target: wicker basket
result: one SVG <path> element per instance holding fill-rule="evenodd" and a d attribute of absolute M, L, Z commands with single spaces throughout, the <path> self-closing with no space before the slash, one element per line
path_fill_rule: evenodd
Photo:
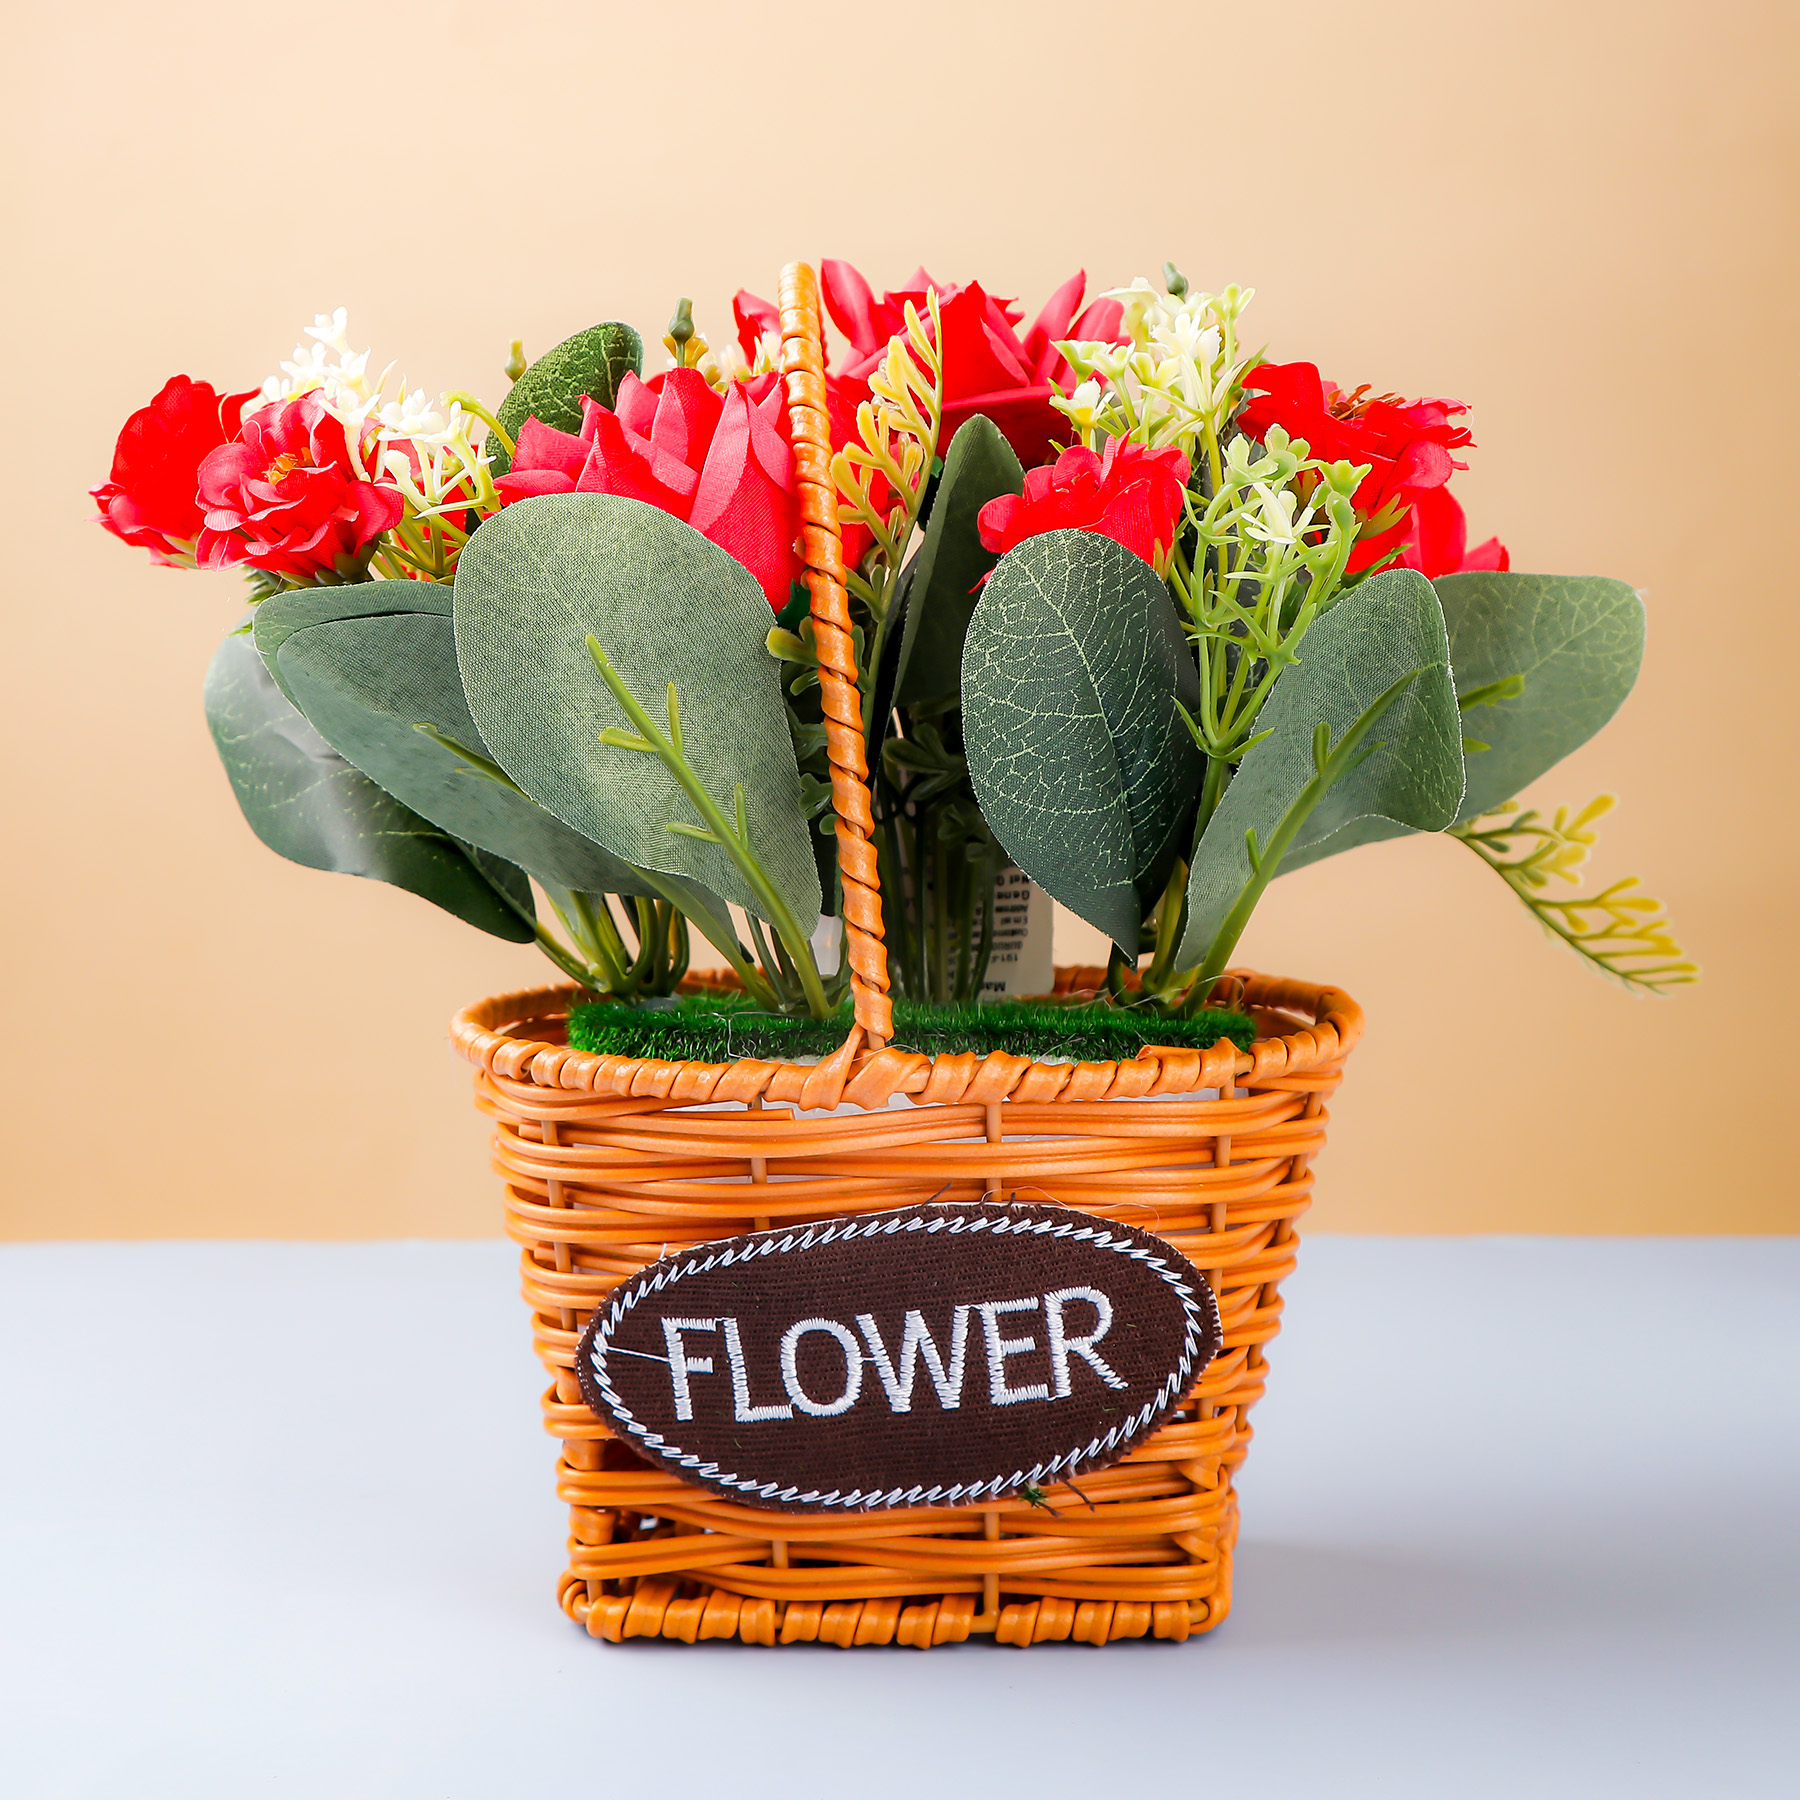
<path fill-rule="evenodd" d="M 595 1636 L 929 1646 L 989 1633 L 1000 1643 L 1189 1637 L 1227 1616 L 1237 1513 L 1232 1477 L 1245 1454 L 1280 1304 L 1327 1119 L 1323 1106 L 1361 1029 L 1361 1010 L 1342 992 L 1243 973 L 1240 1002 L 1260 1024 L 1254 1048 L 1149 1049 L 1127 1062 L 1045 1064 L 1006 1054 L 926 1056 L 894 1049 L 860 714 L 830 472 L 816 287 L 810 270 L 793 266 L 782 277 L 784 364 L 805 523 L 802 541 L 821 656 L 856 1022 L 842 1047 L 818 1065 L 671 1063 L 569 1050 L 562 1025 L 576 989 L 546 989 L 488 1000 L 457 1016 L 453 1039 L 477 1067 L 477 1104 L 495 1120 L 494 1147 L 539 1352 L 554 1380 L 544 1402 L 548 1430 L 562 1441 L 558 1491 L 571 1508 L 570 1564 L 559 1589 L 563 1609 Z M 580 1330 L 612 1286 L 671 1249 L 779 1224 L 883 1210 L 934 1196 L 953 1198 L 1020 1194 L 1156 1230 L 1206 1272 L 1222 1312 L 1225 1345 L 1177 1416 L 1114 1467 L 1047 1493 L 1051 1511 L 1024 1501 L 802 1518 L 731 1504 L 643 1463 L 583 1403 L 572 1367 Z M 1087 985 L 1099 971 L 1059 971 L 1058 989 Z"/>

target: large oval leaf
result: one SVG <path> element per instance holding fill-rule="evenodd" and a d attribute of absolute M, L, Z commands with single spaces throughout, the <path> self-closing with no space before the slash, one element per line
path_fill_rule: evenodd
<path fill-rule="evenodd" d="M 1585 742 L 1611 719 L 1635 684 L 1642 657 L 1645 615 L 1638 594 L 1626 583 L 1606 578 L 1474 572 L 1440 577 L 1434 584 L 1445 615 L 1458 697 L 1473 694 L 1518 675 L 1524 682 L 1518 696 L 1472 707 L 1464 715 L 1464 732 L 1487 747 L 1466 753 L 1467 783 L 1458 822 L 1506 802 Z M 1283 872 L 1370 842 L 1409 834 L 1407 826 L 1366 817 L 1289 857 Z"/>
<path fill-rule="evenodd" d="M 206 676 L 205 703 L 209 727 L 244 817 L 260 840 L 282 857 L 305 866 L 375 879 L 413 892 L 492 935 L 527 943 L 535 936 L 530 885 L 522 871 L 499 859 L 468 851 L 343 760 L 281 693 L 249 638 L 236 634 L 221 643 Z"/>
<path fill-rule="evenodd" d="M 981 508 L 994 498 L 1023 491 L 1023 473 L 1017 456 L 991 420 L 979 414 L 967 420 L 952 438 L 919 550 L 903 575 L 905 613 L 894 699 L 902 705 L 955 695 L 960 682 L 963 648 L 968 626 L 979 598 L 979 585 L 998 560 L 980 541 L 977 521 Z"/>
<path fill-rule="evenodd" d="M 641 371 L 643 342 L 633 327 L 616 321 L 597 324 L 559 343 L 527 367 L 509 391 L 496 416 L 515 441 L 527 418 L 534 417 L 550 427 L 575 435 L 582 424 L 582 398 L 588 395 L 610 410 L 625 373 Z M 506 473 L 511 463 L 504 445 L 495 435 L 488 444 L 495 478 Z"/>
<path fill-rule="evenodd" d="M 438 613 L 449 618 L 453 600 L 448 586 L 407 580 L 382 580 L 359 583 L 283 590 L 258 603 L 251 619 L 253 640 L 277 685 L 290 701 L 298 704 L 278 665 L 279 650 L 291 634 L 321 622 L 396 614 Z"/>
<path fill-rule="evenodd" d="M 1465 712 L 1465 730 L 1489 747 L 1468 756 L 1468 786 L 1458 819 L 1466 819 L 1504 802 L 1591 737 L 1612 718 L 1636 682 L 1644 645 L 1644 610 L 1637 592 L 1620 580 L 1474 571 L 1443 577 L 1434 584 L 1445 613 L 1459 696 L 1518 675 L 1525 682 L 1521 695 Z"/>
<path fill-rule="evenodd" d="M 1196 848 L 1189 879 L 1187 924 L 1177 958 L 1185 967 L 1199 964 L 1243 896 L 1262 878 L 1252 864 L 1246 833 L 1253 831 L 1265 853 L 1296 809 L 1306 807 L 1316 773 L 1315 732 L 1325 724 L 1333 747 L 1361 725 L 1375 751 L 1333 783 L 1301 817 L 1287 857 L 1367 814 L 1377 814 L 1413 829 L 1442 830 L 1454 821 L 1463 790 L 1459 711 L 1449 672 L 1449 649 L 1443 615 L 1429 582 L 1411 570 L 1394 570 L 1373 577 L 1351 590 L 1309 628 L 1294 663 L 1278 678 L 1257 722 L 1266 738 L 1247 753 Z"/>
<path fill-rule="evenodd" d="M 485 759 L 489 754 L 466 705 L 456 658 L 453 620 L 436 612 L 326 620 L 284 634 L 275 661 L 276 674 L 310 721 L 340 754 L 402 802 L 450 834 L 516 863 L 548 886 L 594 893 L 650 894 L 654 891 L 640 873 L 564 824 L 515 788 L 485 774 L 444 739 Z"/>
<path fill-rule="evenodd" d="M 463 685 L 475 723 L 496 761 L 543 807 L 626 862 L 688 878 L 766 918 L 769 910 L 722 847 L 669 829 L 701 825 L 701 814 L 659 757 L 600 742 L 602 728 L 634 729 L 589 657 L 590 634 L 660 731 L 669 731 L 667 687 L 675 685 L 686 758 L 712 801 L 730 821 L 741 786 L 752 851 L 803 934 L 817 925 L 820 892 L 777 662 L 765 649 L 772 615 L 758 583 L 743 565 L 675 517 L 639 501 L 597 494 L 541 496 L 509 507 L 477 530 L 460 559 L 455 585 L 455 636 Z"/>
<path fill-rule="evenodd" d="M 1135 957 L 1141 915 L 1166 880 L 1199 786 L 1203 761 L 1174 703 L 1198 704 L 1198 676 L 1173 605 L 1155 570 L 1122 546 L 1093 532 L 1059 531 L 1032 538 L 1002 558 L 986 584 L 967 631 L 962 670 L 963 726 L 971 780 L 987 822 L 1014 862 L 1056 898 Z"/>

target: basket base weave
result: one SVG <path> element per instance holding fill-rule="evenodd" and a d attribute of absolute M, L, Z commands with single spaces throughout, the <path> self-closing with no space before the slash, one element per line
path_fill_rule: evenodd
<path fill-rule="evenodd" d="M 1120 1064 L 1044 1065 L 1004 1056 L 926 1058 L 890 1049 L 815 1066 L 659 1064 L 578 1054 L 557 1041 L 568 989 L 500 998 L 461 1015 L 455 1038 L 477 1067 L 477 1103 L 495 1122 L 494 1148 L 539 1353 L 554 1379 L 543 1400 L 546 1426 L 561 1442 L 557 1493 L 570 1506 L 569 1566 L 558 1588 L 563 1610 L 595 1637 L 929 1647 L 981 1637 L 1004 1644 L 1189 1638 L 1228 1616 L 1238 1507 L 1232 1480 L 1250 1445 L 1249 1411 L 1265 1387 L 1264 1347 L 1274 1335 L 1327 1120 L 1324 1106 L 1362 1022 L 1353 1001 L 1335 991 L 1247 976 L 1244 1000 L 1273 1031 L 1249 1051 L 1153 1052 Z M 669 1250 L 772 1226 L 888 1209 L 928 1199 L 1016 1195 L 1148 1227 L 1205 1271 L 1220 1304 L 1224 1346 L 1175 1416 L 1118 1464 L 1029 1501 L 826 1516 L 777 1514 L 718 1499 L 637 1458 L 584 1404 L 572 1369 L 578 1335 L 614 1285 Z"/>

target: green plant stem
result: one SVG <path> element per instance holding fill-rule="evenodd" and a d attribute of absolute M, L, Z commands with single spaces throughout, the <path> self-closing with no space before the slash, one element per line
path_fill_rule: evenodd
<path fill-rule="evenodd" d="M 623 996 L 628 995 L 625 976 L 626 960 L 621 943 L 616 946 L 616 953 L 603 936 L 590 928 L 590 917 L 584 909 L 585 897 L 571 890 L 547 887 L 545 891 L 560 924 L 579 952 L 589 960 L 579 966 L 582 983 L 596 991 Z M 544 928 L 539 921 L 536 931 L 542 948 L 567 971 L 573 972 L 569 951 L 561 945 L 562 959 L 558 958 L 546 945 Z"/>
<path fill-rule="evenodd" d="M 775 992 L 732 933 L 720 933 L 710 928 L 703 912 L 693 912 L 685 905 L 680 886 L 655 870 L 639 869 L 642 877 L 706 938 L 737 975 L 745 990 L 762 1010 L 773 1012 L 780 1010 Z"/>
<path fill-rule="evenodd" d="M 509 458 L 516 454 L 516 444 L 512 436 L 498 420 L 478 399 L 466 392 L 456 390 L 444 396 L 447 400 L 459 403 L 464 410 L 484 422 L 497 437 L 505 449 Z"/>
<path fill-rule="evenodd" d="M 776 994 L 783 1011 L 791 1005 L 795 991 L 779 957 L 771 947 L 762 922 L 754 913 L 746 913 L 746 921 L 751 935 L 753 948 L 759 963 Z"/>
<path fill-rule="evenodd" d="M 636 898 L 633 908 L 637 949 L 627 973 L 627 979 L 632 985 L 633 992 L 639 991 L 647 982 L 653 984 L 655 972 L 657 901 L 641 896 Z"/>
<path fill-rule="evenodd" d="M 1226 758 L 1217 756 L 1208 758 L 1196 821 L 1194 842 L 1197 847 L 1229 783 L 1232 768 Z"/>
<path fill-rule="evenodd" d="M 595 971 L 583 964 L 560 943 L 540 920 L 536 926 L 536 941 L 543 954 L 585 991 L 592 993 L 609 993 L 614 990 L 596 983 L 594 977 Z"/>
<path fill-rule="evenodd" d="M 984 987 L 993 947 L 996 927 L 995 912 L 997 893 L 998 859 L 991 838 L 984 846 L 982 856 L 983 886 L 982 923 L 979 947 L 972 975 L 968 997 L 971 1002 L 978 1002 Z"/>
<path fill-rule="evenodd" d="M 621 970 L 621 980 L 629 980 L 626 948 L 613 918 L 608 897 L 604 893 L 593 895 L 577 891 L 570 896 L 581 925 L 599 952 L 603 966 Z"/>
<path fill-rule="evenodd" d="M 925 849 L 925 827 L 922 817 L 914 815 L 910 865 L 912 912 L 916 927 L 914 938 L 914 956 L 915 966 L 913 996 L 923 1001 L 930 997 L 927 977 L 930 938 L 929 903 Z"/>
<path fill-rule="evenodd" d="M 1186 888 L 1189 866 L 1186 860 L 1177 858 L 1161 899 L 1158 915 L 1157 936 L 1150 966 L 1143 976 L 1143 985 L 1146 992 L 1159 995 L 1168 983 L 1186 909 Z"/>
<path fill-rule="evenodd" d="M 669 914 L 670 959 L 666 992 L 674 993 L 688 971 L 691 955 L 691 938 L 687 917 L 677 908 L 670 906 Z"/>
<path fill-rule="evenodd" d="M 948 964 L 950 916 L 948 868 L 948 849 L 940 829 L 932 832 L 932 904 L 933 910 L 932 999 L 941 1005 L 948 1000 L 949 971 Z"/>
<path fill-rule="evenodd" d="M 771 946 L 777 969 L 784 984 L 791 993 L 798 984 L 798 972 L 792 960 L 787 954 L 782 940 L 777 935 Z"/>
<path fill-rule="evenodd" d="M 601 741 L 629 748 L 648 748 L 664 762 L 705 823 L 705 834 L 671 824 L 669 829 L 700 836 L 724 849 L 764 908 L 769 921 L 783 941 L 798 972 L 809 1011 L 817 1019 L 828 1017 L 829 1009 L 808 937 L 801 931 L 785 901 L 750 850 L 746 832 L 740 834 L 710 794 L 675 741 L 661 731 L 613 667 L 596 639 L 590 635 L 587 640 L 589 653 L 603 679 L 644 742 L 634 745 L 621 734 L 603 731 Z M 670 731 L 679 731 L 673 682 L 670 686 Z"/>
<path fill-rule="evenodd" d="M 863 672 L 859 684 L 866 753 L 873 762 L 872 754 L 882 722 L 876 718 L 873 697 L 891 629 L 901 610 L 895 603 L 898 586 L 897 576 L 890 574 L 881 595 L 880 611 L 870 608 L 875 615 Z"/>
<path fill-rule="evenodd" d="M 899 833 L 903 824 L 891 810 L 879 825 L 875 839 L 881 892 L 885 898 L 884 913 L 886 918 L 890 961 L 902 992 L 906 991 L 911 952 L 912 910 L 905 904 L 904 879 L 900 857 Z"/>
<path fill-rule="evenodd" d="M 1105 984 L 1115 1003 L 1122 1006 L 1129 1004 L 1129 992 L 1125 983 L 1125 976 L 1130 964 L 1124 951 L 1116 944 L 1110 944 Z"/>
<path fill-rule="evenodd" d="M 965 850 L 958 872 L 957 894 L 956 971 L 952 999 L 965 1002 L 973 998 L 973 991 L 969 984 L 972 973 L 975 896 L 974 870 Z"/>
<path fill-rule="evenodd" d="M 1363 745 L 1368 733 L 1421 671 L 1414 670 L 1396 680 L 1374 701 L 1332 747 L 1329 743 L 1329 728 L 1323 721 L 1316 727 L 1313 741 L 1314 775 L 1288 807 L 1266 845 L 1257 846 L 1252 832 L 1249 843 L 1251 874 L 1212 941 L 1181 1009 L 1181 1016 L 1191 1016 L 1203 1006 L 1217 976 L 1222 973 L 1264 892 L 1308 817 L 1332 786 L 1379 748 L 1379 744 Z"/>
<path fill-rule="evenodd" d="M 1203 424 L 1203 437 L 1213 494 L 1217 494 L 1223 485 L 1223 471 L 1218 434 L 1210 414 Z"/>

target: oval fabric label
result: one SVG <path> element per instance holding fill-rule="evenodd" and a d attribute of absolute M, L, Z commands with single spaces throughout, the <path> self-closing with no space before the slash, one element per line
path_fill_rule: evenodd
<path fill-rule="evenodd" d="M 630 1447 L 693 1484 L 742 1503 L 796 1513 L 974 1503 L 1110 1465 L 1156 1428 L 1191 1390 L 1222 1342 L 1217 1303 L 1203 1276 L 1173 1246 L 1143 1230 L 1051 1204 L 934 1204 L 723 1239 L 666 1256 L 616 1288 L 583 1331 L 575 1367 L 587 1403 Z"/>

